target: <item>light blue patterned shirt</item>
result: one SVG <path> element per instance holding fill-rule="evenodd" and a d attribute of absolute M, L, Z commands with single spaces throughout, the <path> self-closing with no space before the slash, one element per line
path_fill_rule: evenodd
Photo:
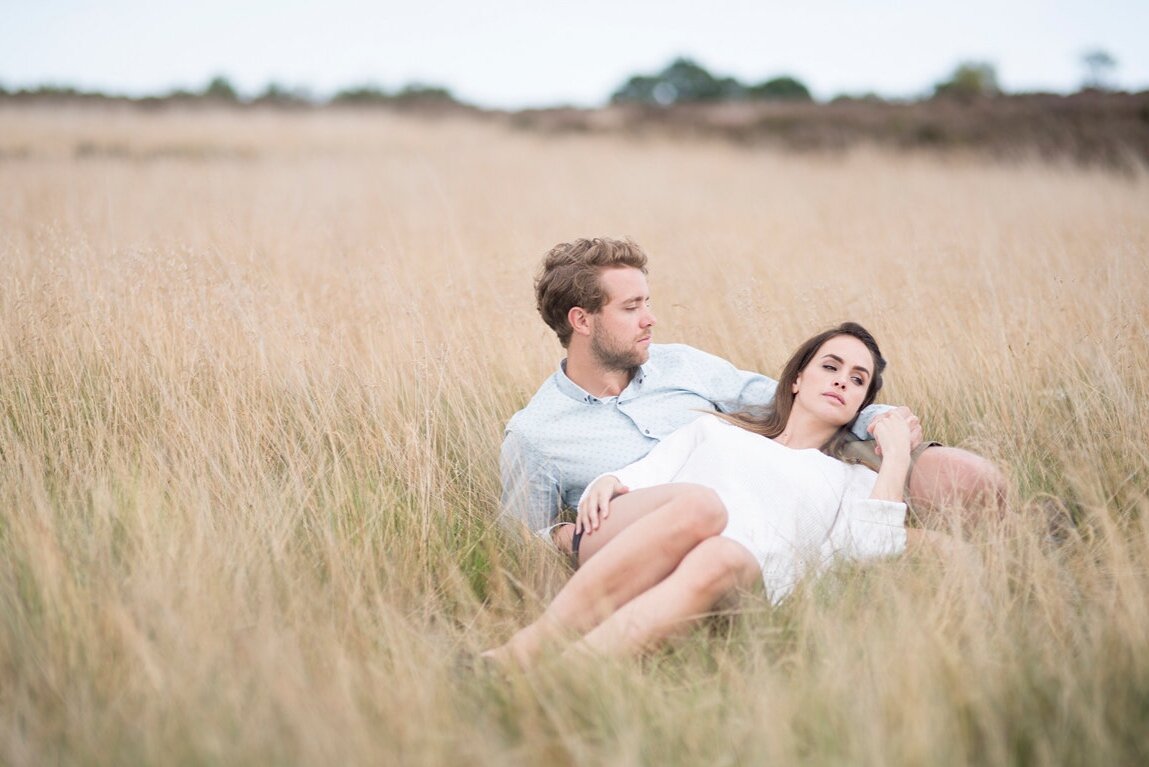
<path fill-rule="evenodd" d="M 761 374 L 740 370 L 725 360 L 682 344 L 651 344 L 649 360 L 639 368 L 628 386 L 617 397 L 597 398 L 571 381 L 565 373 L 565 360 L 522 410 L 516 413 L 507 424 L 500 457 L 503 520 L 518 520 L 540 535 L 559 521 L 564 509 L 575 507 L 586 485 L 597 476 L 625 466 L 645 456 L 657 442 L 705 412 L 727 412 L 767 404 L 773 397 L 777 382 Z M 854 426 L 854 433 L 865 439 L 869 420 L 889 407 L 873 405 L 862 412 Z"/>

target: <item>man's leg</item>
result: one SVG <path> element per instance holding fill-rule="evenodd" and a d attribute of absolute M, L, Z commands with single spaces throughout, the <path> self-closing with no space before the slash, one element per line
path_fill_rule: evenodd
<path fill-rule="evenodd" d="M 934 529 L 948 531 L 961 523 L 976 523 L 1000 516 L 1005 508 L 1006 484 L 1004 476 L 995 464 L 972 452 L 952 447 L 934 446 L 924 450 L 914 463 L 909 479 L 908 501 L 914 513 L 923 526 Z M 953 515 L 955 509 L 959 514 Z"/>
<path fill-rule="evenodd" d="M 604 621 L 571 649 L 572 653 L 590 653 L 598 655 L 624 656 L 638 653 L 691 626 L 729 594 L 761 583 L 762 574 L 758 562 L 748 549 L 731 539 L 718 536 L 703 541 L 688 553 L 674 572 L 655 586 L 641 593 Z"/>
<path fill-rule="evenodd" d="M 1006 496 L 1005 477 L 994 463 L 968 450 L 938 445 L 922 444 L 913 451 L 913 460 L 905 494 L 913 516 L 926 527 L 949 532 L 965 523 L 974 524 L 1002 515 Z M 847 442 L 842 448 L 842 457 L 860 462 L 875 471 L 879 470 L 881 460 L 874 450 L 873 440 Z"/>
<path fill-rule="evenodd" d="M 611 517 L 633 520 L 613 538 L 611 547 L 605 547 L 578 570 L 538 620 L 518 632 L 504 645 L 484 654 L 500 662 L 512 661 L 524 666 L 530 665 L 547 643 L 567 635 L 583 635 L 620 607 L 668 576 L 699 543 L 721 532 L 726 526 L 726 511 L 717 494 L 701 485 L 674 484 L 633 491 L 611 501 Z"/>

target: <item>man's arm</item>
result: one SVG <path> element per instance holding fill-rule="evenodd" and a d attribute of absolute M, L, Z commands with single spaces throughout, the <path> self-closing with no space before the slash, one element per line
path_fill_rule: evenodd
<path fill-rule="evenodd" d="M 500 522 L 506 525 L 524 525 L 535 534 L 550 541 L 550 529 L 557 523 L 562 508 L 561 491 L 558 479 L 548 463 L 527 443 L 516 432 L 508 431 L 505 435 L 500 454 L 500 470 L 502 485 Z"/>

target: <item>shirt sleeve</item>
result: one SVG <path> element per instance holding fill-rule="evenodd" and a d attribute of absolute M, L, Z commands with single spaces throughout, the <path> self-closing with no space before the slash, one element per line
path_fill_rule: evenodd
<path fill-rule="evenodd" d="M 882 404 L 874 404 L 865 408 L 860 412 L 850 431 L 861 440 L 872 440 L 873 436 L 867 432 L 868 425 L 876 416 L 893 409 L 893 406 Z"/>
<path fill-rule="evenodd" d="M 588 484 L 579 500 L 580 504 L 589 489 L 597 480 L 609 475 L 615 476 L 621 484 L 631 489 L 647 488 L 672 481 L 703 437 L 707 426 L 705 422 L 714 416 L 703 416 L 676 430 L 655 445 L 645 457 L 618 470 L 604 473 Z"/>
<path fill-rule="evenodd" d="M 776 381 L 760 373 L 741 370 L 725 359 L 691 347 L 682 347 L 689 351 L 690 365 L 700 379 L 698 383 L 702 393 L 722 412 L 732 412 L 751 407 L 760 407 L 769 403 L 773 398 L 777 385 Z"/>
<path fill-rule="evenodd" d="M 847 472 L 841 513 L 833 529 L 832 540 L 837 554 L 853 560 L 863 560 L 897 555 L 905 550 L 906 542 L 905 521 L 906 503 L 870 499 L 877 475 L 862 465 L 846 465 Z"/>
<path fill-rule="evenodd" d="M 557 522 L 562 509 L 560 482 L 551 464 L 517 433 L 508 430 L 504 437 L 500 454 L 500 471 L 502 484 L 500 522 L 506 526 L 523 525 L 538 535 L 549 539 L 549 531 Z"/>

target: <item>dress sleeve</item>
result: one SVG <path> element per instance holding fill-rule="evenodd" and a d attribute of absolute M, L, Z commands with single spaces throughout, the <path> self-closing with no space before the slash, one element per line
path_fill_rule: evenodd
<path fill-rule="evenodd" d="M 633 490 L 670 482 L 675 477 L 697 445 L 704 438 L 705 430 L 712 424 L 706 424 L 715 416 L 701 416 L 690 423 L 674 431 L 652 448 L 645 457 L 618 470 L 607 472 L 597 477 L 588 484 L 579 500 L 580 504 L 587 491 L 602 476 L 613 475 L 625 486 Z"/>
<path fill-rule="evenodd" d="M 831 535 L 834 548 L 838 555 L 855 560 L 861 560 L 891 556 L 902 553 L 906 545 L 905 518 L 907 508 L 905 503 L 870 499 L 877 475 L 871 470 L 861 465 L 846 465 L 846 478 L 841 512 Z"/>
<path fill-rule="evenodd" d="M 537 535 L 548 537 L 549 530 L 557 521 L 562 508 L 560 482 L 550 462 L 546 459 L 516 432 L 508 431 L 505 435 L 500 454 L 501 496 L 500 522 L 507 526 L 513 526 L 517 523 L 524 525 Z"/>

